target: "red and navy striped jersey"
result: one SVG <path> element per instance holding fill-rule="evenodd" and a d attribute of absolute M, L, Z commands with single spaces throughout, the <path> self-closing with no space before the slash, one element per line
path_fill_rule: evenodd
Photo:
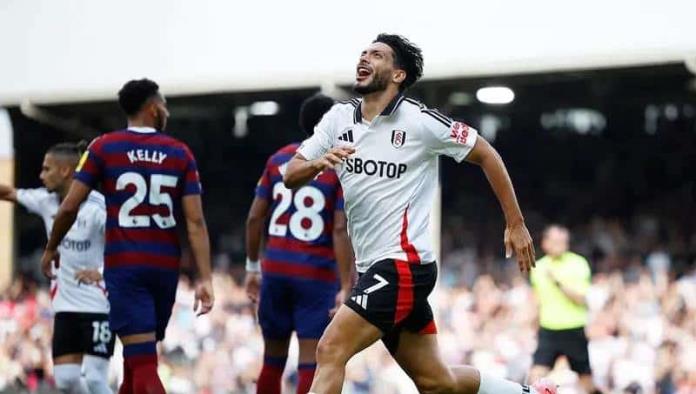
<path fill-rule="evenodd" d="M 180 209 L 182 196 L 202 193 L 195 159 L 187 145 L 170 136 L 154 131 L 135 131 L 130 129 L 107 133 L 94 140 L 78 164 L 74 178 L 95 189 L 100 183 L 106 202 L 107 213 L 104 259 L 106 269 L 125 266 L 151 266 L 178 270 L 180 259 L 180 249 L 175 215 Z"/>
<path fill-rule="evenodd" d="M 343 194 L 337 175 L 333 170 L 323 172 L 312 181 L 303 187 L 293 190 L 286 188 L 282 179 L 286 166 L 297 150 L 300 144 L 292 144 L 282 148 L 270 157 L 256 188 L 256 196 L 269 202 L 271 215 L 268 225 L 266 250 L 262 265 L 262 273 L 330 282 L 336 282 L 337 278 L 333 239 L 334 211 L 343 210 Z"/>

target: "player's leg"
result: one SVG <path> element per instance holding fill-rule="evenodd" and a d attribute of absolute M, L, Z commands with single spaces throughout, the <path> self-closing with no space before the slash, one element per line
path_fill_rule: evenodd
<path fill-rule="evenodd" d="M 293 330 L 292 312 L 292 302 L 293 296 L 290 291 L 288 279 L 266 275 L 262 278 L 258 310 L 258 319 L 264 339 L 264 355 L 263 364 L 257 380 L 257 394 L 281 394 L 282 378 L 287 359 L 290 338 Z"/>
<path fill-rule="evenodd" d="M 108 376 L 109 362 L 110 358 L 113 354 L 115 342 L 115 337 L 110 330 L 108 314 L 81 314 L 81 326 L 82 330 L 80 335 L 83 339 L 83 348 L 84 356 L 82 362 L 83 376 L 90 393 L 95 394 L 109 394 L 112 392 L 108 383 Z"/>
<path fill-rule="evenodd" d="M 350 308 L 343 304 L 339 309 L 319 341 L 316 355 L 317 367 L 310 392 L 320 394 L 329 394 L 340 393 L 343 385 L 346 364 L 350 358 L 381 338 L 383 334 L 381 330 Z"/>
<path fill-rule="evenodd" d="M 568 331 L 563 333 L 565 337 L 563 343 L 564 353 L 569 360 L 570 368 L 579 375 L 579 382 L 584 391 L 590 394 L 594 394 L 599 392 L 594 383 L 592 376 L 591 366 L 589 360 L 589 356 L 588 341 L 583 328 Z"/>
<path fill-rule="evenodd" d="M 88 392 L 83 380 L 82 381 L 81 365 L 83 357 L 80 336 L 74 333 L 81 328 L 76 313 L 60 312 L 55 314 L 54 323 L 54 334 L 52 340 L 52 354 L 54 366 L 53 372 L 56 386 L 61 393 L 74 394 L 74 393 L 81 394 Z"/>
<path fill-rule="evenodd" d="M 338 284 L 334 282 L 296 280 L 293 284 L 293 291 L 295 295 L 294 312 L 294 324 L 299 343 L 298 377 L 297 394 L 306 394 L 310 389 L 316 369 L 316 351 L 319 340 L 326 329 L 330 320 L 329 313 L 335 305 L 335 301 L 338 290 Z"/>
<path fill-rule="evenodd" d="M 449 367 L 445 365 L 440 354 L 436 334 L 420 334 L 404 330 L 400 333 L 398 346 L 394 358 L 414 382 L 420 392 L 425 394 L 434 393 L 479 394 L 527 394 L 535 392 L 530 387 L 503 379 L 491 377 L 481 373 L 477 369 L 466 366 L 459 366 Z"/>
<path fill-rule="evenodd" d="M 123 345 L 124 369 L 124 379 L 119 390 L 119 394 L 144 393 L 165 393 L 164 388 L 157 374 L 157 358 L 156 345 L 158 326 L 158 319 L 156 306 L 158 298 L 165 296 L 157 293 L 159 289 L 157 284 L 158 276 L 163 282 L 172 280 L 165 270 L 153 270 L 141 267 L 124 267 L 105 270 L 105 277 L 111 309 L 109 316 L 112 331 L 118 335 Z M 165 295 L 173 298 L 170 293 Z"/>
<path fill-rule="evenodd" d="M 534 382 L 539 380 L 546 376 L 553 367 L 559 355 L 559 346 L 553 332 L 540 328 L 538 334 L 537 348 L 533 355 L 533 364 L 528 377 L 528 382 Z"/>

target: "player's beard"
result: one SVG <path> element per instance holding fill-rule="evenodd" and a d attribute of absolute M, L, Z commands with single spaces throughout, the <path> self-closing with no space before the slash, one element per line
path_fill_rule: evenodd
<path fill-rule="evenodd" d="M 354 91 L 359 94 L 364 95 L 385 90 L 387 88 L 388 82 L 387 74 L 385 71 L 384 75 L 377 73 L 374 74 L 372 81 L 368 85 L 362 86 L 356 83 L 353 87 Z"/>

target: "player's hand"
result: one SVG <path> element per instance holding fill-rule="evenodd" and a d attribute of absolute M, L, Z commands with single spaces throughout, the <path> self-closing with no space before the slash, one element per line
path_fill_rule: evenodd
<path fill-rule="evenodd" d="M 348 146 L 341 146 L 339 147 L 332 148 L 320 158 L 315 161 L 317 168 L 321 170 L 333 169 L 335 165 L 342 164 L 344 160 L 348 158 L 351 154 L 355 153 L 355 148 Z"/>
<path fill-rule="evenodd" d="M 335 299 L 335 306 L 329 312 L 329 316 L 331 319 L 335 315 L 350 293 L 351 289 L 349 288 L 345 289 L 343 288 L 336 294 Z"/>
<path fill-rule="evenodd" d="M 214 303 L 214 295 L 212 283 L 213 282 L 209 279 L 203 280 L 197 283 L 195 291 L 195 297 L 194 302 L 193 309 L 197 316 L 202 316 L 200 315 L 206 314 L 212 310 Z"/>
<path fill-rule="evenodd" d="M 83 283 L 88 285 L 95 284 L 99 283 L 103 278 L 101 274 L 98 270 L 92 269 L 86 269 L 78 271 L 75 275 L 75 278 L 78 282 L 78 284 L 83 284 Z"/>
<path fill-rule="evenodd" d="M 59 260 L 59 255 L 57 250 L 50 250 L 46 249 L 41 259 L 41 270 L 44 276 L 49 279 L 52 280 L 56 278 L 52 271 L 52 268 L 55 263 L 55 268 L 58 269 L 60 265 Z"/>
<path fill-rule="evenodd" d="M 257 303 L 259 299 L 260 289 L 262 277 L 260 272 L 247 272 L 246 275 L 244 284 L 246 293 L 251 302 L 255 304 Z"/>
<path fill-rule="evenodd" d="M 504 240 L 506 252 L 506 258 L 511 258 L 514 252 L 519 268 L 522 273 L 529 273 L 535 265 L 536 257 L 533 242 L 529 232 L 523 221 L 517 224 L 507 226 L 504 233 Z"/>

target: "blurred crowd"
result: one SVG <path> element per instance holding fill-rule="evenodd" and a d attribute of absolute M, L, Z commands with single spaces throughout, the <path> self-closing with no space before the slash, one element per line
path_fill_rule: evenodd
<path fill-rule="evenodd" d="M 672 253 L 676 246 L 655 241 L 650 220 L 638 221 L 638 227 L 629 231 L 611 222 L 593 220 L 586 227 L 574 229 L 576 235 L 573 249 L 588 256 L 594 265 L 593 283 L 587 297 L 591 318 L 587 328 L 594 378 L 598 386 L 611 393 L 696 393 L 696 268 L 693 261 L 680 261 L 689 254 Z M 527 281 L 516 272 L 516 264 L 491 255 L 481 255 L 473 248 L 446 235 L 465 234 L 445 223 L 440 283 L 432 298 L 437 315 L 440 346 L 447 362 L 451 364 L 469 364 L 496 375 L 524 382 L 536 344 L 537 312 L 534 297 Z M 231 263 L 226 270 L 218 269 L 214 277 L 216 308 L 208 316 L 196 317 L 193 312 L 193 290 L 190 281 L 183 275 L 170 325 L 160 349 L 161 356 L 160 371 L 169 393 L 253 393 L 262 358 L 262 343 L 253 305 L 249 302 L 241 285 L 244 269 Z M 48 293 L 28 276 L 20 276 L 0 297 L 0 392 L 52 392 L 50 349 L 52 315 Z M 416 390 L 379 343 L 350 361 L 344 393 L 412 393 Z M 569 370 L 565 359 L 560 359 L 552 373 L 563 394 L 579 393 L 576 375 Z M 292 346 L 286 370 L 286 391 L 292 393 L 296 377 L 296 346 Z M 114 386 L 121 378 L 121 352 L 118 345 L 112 363 L 111 379 Z"/>

